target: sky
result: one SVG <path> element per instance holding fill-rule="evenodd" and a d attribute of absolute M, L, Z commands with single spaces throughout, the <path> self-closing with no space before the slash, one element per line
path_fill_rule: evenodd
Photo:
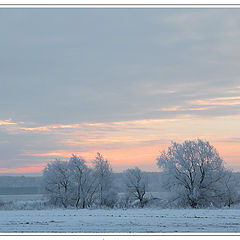
<path fill-rule="evenodd" d="M 0 15 L 0 137 L 0 175 L 41 175 L 46 164 L 57 159 L 67 160 L 73 153 L 83 157 L 90 164 L 99 151 L 112 165 L 113 171 L 118 172 L 137 166 L 146 171 L 158 171 L 156 159 L 173 141 L 180 142 L 200 138 L 208 141 L 215 146 L 227 167 L 240 172 L 240 9 L 160 8 L 150 9 L 99 9 L 95 8 L 55 9 L 8 9 L 0 8 Z"/>

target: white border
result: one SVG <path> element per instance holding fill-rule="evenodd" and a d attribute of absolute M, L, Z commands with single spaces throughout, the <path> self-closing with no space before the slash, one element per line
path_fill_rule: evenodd
<path fill-rule="evenodd" d="M 50 6 L 54 5 L 54 7 L 60 7 L 64 4 L 63 8 L 76 7 L 96 7 L 100 8 L 105 7 L 132 7 L 131 5 L 138 8 L 152 7 L 177 7 L 175 6 L 184 7 L 189 7 L 187 6 L 196 7 L 220 7 L 224 5 L 226 7 L 235 7 L 240 4 L 240 0 L 228 0 L 230 1 L 222 0 L 183 0 L 185 1 L 177 0 L 147 0 L 149 1 L 143 0 L 68 0 L 70 1 L 62 0 L 5 0 L 1 0 L 0 7 L 6 6 L 9 7 L 23 7 L 27 5 L 30 6 L 34 6 L 38 7 L 40 5 L 44 7 Z M 142 3 L 145 6 L 141 6 Z M 16 6 L 10 6 L 14 4 Z"/>
<path fill-rule="evenodd" d="M 60 4 L 61 5 L 53 4 L 9 4 L 5 4 L 1 2 L 0 4 L 0 8 L 67 8 L 65 9 L 74 8 L 100 8 L 98 9 L 105 8 L 155 8 L 204 8 L 233 8 L 240 8 L 240 3 L 238 4 L 230 5 L 228 4 L 220 5 L 194 4 L 185 5 L 177 4 L 163 4 L 165 5 L 155 4 L 140 5 L 130 4 L 108 4 L 104 5 L 90 4 L 66 4 L 68 5 Z"/>
<path fill-rule="evenodd" d="M 19 0 L 1 0 L 0 4 L 0 8 L 240 8 L 240 0 L 228 0 L 230 1 L 222 0 L 218 1 L 216 0 L 189 0 L 182 2 L 175 0 L 164 0 L 160 1 L 152 0 L 147 1 L 141 0 L 104 0 L 106 1 L 98 0 L 71 0 L 67 1 L 61 0 L 37 0 L 39 1 L 27 0 L 23 1 Z M 226 238 L 231 239 L 235 238 L 236 236 L 240 236 L 240 233 L 169 233 L 37 233 L 0 233 L 0 239 L 31 239 L 34 235 L 34 239 L 64 239 L 68 238 L 75 239 L 84 239 L 88 240 L 97 239 L 101 240 L 118 239 L 118 240 L 125 239 L 146 239 L 146 236 L 156 239 L 174 239 L 178 238 L 186 240 L 185 238 L 192 239 L 207 237 L 214 239 L 222 240 Z"/>

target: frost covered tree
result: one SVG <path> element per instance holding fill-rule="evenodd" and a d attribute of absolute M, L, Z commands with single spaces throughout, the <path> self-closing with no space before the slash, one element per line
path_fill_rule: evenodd
<path fill-rule="evenodd" d="M 93 161 L 94 165 L 94 169 L 93 167 L 96 176 L 96 180 L 98 185 L 98 194 L 99 204 L 101 208 L 104 205 L 111 205 L 112 203 L 110 204 L 109 202 L 111 198 L 113 203 L 114 200 L 115 201 L 114 195 L 116 198 L 116 195 L 113 188 L 113 184 L 112 169 L 107 159 L 106 161 L 100 153 L 97 153 L 96 159 Z"/>
<path fill-rule="evenodd" d="M 75 207 L 86 208 L 87 206 L 89 207 L 92 203 L 94 198 L 94 194 L 96 194 L 97 186 L 95 177 L 92 170 L 88 168 L 84 159 L 73 154 L 69 161 L 69 167 L 71 175 L 71 180 L 73 187 L 72 200 L 73 198 Z"/>
<path fill-rule="evenodd" d="M 71 202 L 72 186 L 70 168 L 69 170 L 69 165 L 68 161 L 64 161 L 56 160 L 47 165 L 44 170 L 43 173 L 43 181 L 44 187 L 46 191 L 50 198 L 50 201 L 55 205 L 62 206 L 66 208 Z"/>
<path fill-rule="evenodd" d="M 129 169 L 124 172 L 124 180 L 127 192 L 130 197 L 136 200 L 139 200 L 141 208 L 142 207 L 144 207 L 145 201 L 144 197 L 145 197 L 147 187 L 147 183 L 148 183 L 146 175 L 137 167 L 133 169 Z"/>
<path fill-rule="evenodd" d="M 165 184 L 165 188 L 169 189 L 174 195 L 174 199 L 179 203 L 177 204 L 189 205 L 194 208 L 204 206 L 208 206 L 218 204 L 222 200 L 224 193 L 226 196 L 227 188 L 222 183 L 226 176 L 227 172 L 223 165 L 223 161 L 214 147 L 208 142 L 199 139 L 195 141 L 186 141 L 182 144 L 179 144 L 173 141 L 167 152 L 163 151 L 157 159 L 157 165 L 164 171 Z"/>
<path fill-rule="evenodd" d="M 238 182 L 238 181 L 235 176 L 231 171 L 226 171 L 224 178 L 221 181 L 221 188 L 223 192 L 222 195 L 221 203 L 225 206 L 231 207 L 232 204 L 239 203 L 240 201 L 240 197 L 238 192 L 236 183 Z"/>
<path fill-rule="evenodd" d="M 68 161 L 64 161 L 56 160 L 46 166 L 43 172 L 43 181 L 44 187 L 51 201 L 54 205 L 66 207 L 70 206 L 74 206 L 78 208 L 83 208 L 90 207 L 96 200 L 96 196 L 98 188 L 98 185 L 95 172 L 90 168 L 86 164 L 84 159 L 75 155 L 73 155 Z"/>

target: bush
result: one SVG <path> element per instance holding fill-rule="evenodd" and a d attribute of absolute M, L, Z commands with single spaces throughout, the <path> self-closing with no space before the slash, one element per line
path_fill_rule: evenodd
<path fill-rule="evenodd" d="M 1 202 L 0 206 L 0 210 L 39 210 L 48 209 L 53 207 L 50 203 L 49 201 L 36 200 L 34 201 L 19 201 L 15 202 L 11 201 L 5 202 Z"/>

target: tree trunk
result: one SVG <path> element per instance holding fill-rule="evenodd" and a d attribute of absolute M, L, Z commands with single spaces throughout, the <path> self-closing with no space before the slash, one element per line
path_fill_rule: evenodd
<path fill-rule="evenodd" d="M 75 206 L 77 209 L 79 204 L 80 198 L 80 197 L 78 197 L 76 202 Z"/>

